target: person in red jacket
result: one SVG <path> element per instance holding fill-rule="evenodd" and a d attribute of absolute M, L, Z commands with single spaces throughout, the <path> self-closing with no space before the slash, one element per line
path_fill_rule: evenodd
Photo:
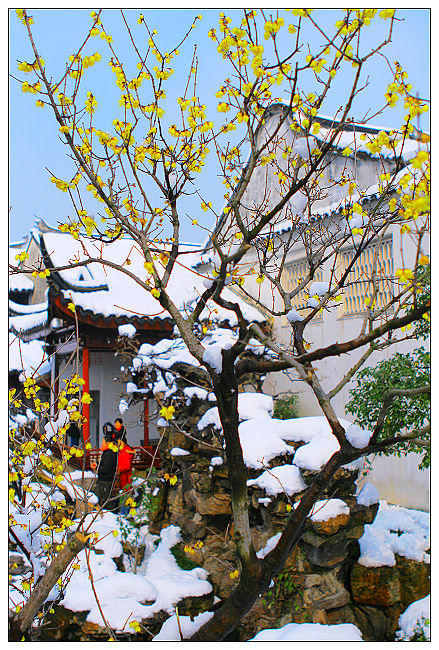
<path fill-rule="evenodd" d="M 131 483 L 133 458 L 135 452 L 130 446 L 127 441 L 126 433 L 121 420 L 119 418 L 115 423 L 117 429 L 119 423 L 119 431 L 123 430 L 121 441 L 122 442 L 118 456 L 118 467 L 120 486 L 122 490 Z"/>

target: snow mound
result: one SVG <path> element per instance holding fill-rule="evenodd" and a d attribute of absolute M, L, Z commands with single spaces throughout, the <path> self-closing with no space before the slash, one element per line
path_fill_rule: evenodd
<path fill-rule="evenodd" d="M 346 431 L 346 437 L 348 441 L 353 447 L 361 449 L 367 446 L 372 435 L 371 431 L 361 429 L 357 424 L 351 424 Z"/>
<path fill-rule="evenodd" d="M 200 596 L 211 592 L 213 586 L 207 581 L 208 573 L 200 567 L 187 572 L 180 568 L 170 549 L 181 540 L 179 528 L 175 526 L 170 526 L 161 531 L 158 547 L 146 556 L 136 574 L 118 571 L 114 559 L 121 551 L 120 536 L 122 524 L 113 513 L 104 512 L 103 518 L 92 519 L 97 515 L 88 515 L 86 522 L 89 526 L 89 532 L 94 531 L 98 533 L 97 550 L 104 550 L 103 554 L 97 554 L 92 550 L 89 555 L 90 566 L 101 606 L 109 625 L 117 631 L 134 632 L 129 625 L 130 621 L 138 621 L 151 617 L 159 611 L 166 611 L 172 616 L 175 612 L 175 605 L 186 596 Z M 74 611 L 89 611 L 86 621 L 102 625 L 103 621 L 90 582 L 85 550 L 78 555 L 79 570 L 75 571 L 66 589 L 62 605 Z"/>
<path fill-rule="evenodd" d="M 273 397 L 262 393 L 239 393 L 238 398 L 238 411 L 240 420 L 246 420 L 262 418 L 269 418 L 273 411 Z M 218 410 L 217 406 L 210 409 L 208 409 L 199 421 L 197 427 L 200 431 L 211 423 L 217 429 L 222 429 Z"/>
<path fill-rule="evenodd" d="M 297 322 L 303 320 L 303 316 L 301 316 L 293 307 L 286 315 L 287 320 L 291 323 Z"/>
<path fill-rule="evenodd" d="M 359 564 L 367 567 L 386 566 L 394 566 L 396 562 L 395 554 L 420 562 L 430 563 L 430 555 L 426 552 L 430 547 L 430 538 L 429 513 L 388 504 L 384 501 L 380 501 L 380 507 L 376 517 L 372 524 L 365 525 L 364 534 L 359 540 L 360 550 Z"/>
<path fill-rule="evenodd" d="M 350 515 L 350 510 L 346 503 L 340 499 L 330 499 L 328 500 L 324 499 L 316 502 L 311 510 L 310 519 L 315 522 L 320 522 L 329 520 L 343 514 Z"/>
<path fill-rule="evenodd" d="M 190 452 L 186 450 L 176 447 L 175 447 L 170 450 L 170 455 L 175 457 L 178 456 L 185 456 L 190 455 Z"/>
<path fill-rule="evenodd" d="M 273 405 L 271 396 L 258 393 L 240 393 L 238 397 L 238 407 L 240 418 L 243 422 L 239 425 L 239 433 L 245 464 L 249 467 L 260 469 L 278 455 L 294 454 L 293 464 L 303 469 L 314 471 L 319 471 L 332 455 L 340 449 L 339 444 L 332 431 L 325 417 L 315 416 L 281 420 L 271 417 Z M 197 426 L 200 431 L 210 424 L 220 431 L 221 424 L 217 407 L 213 407 L 205 412 Z M 305 443 L 294 452 L 288 441 Z M 352 425 L 349 421 L 340 419 L 340 423 L 346 431 Z M 363 461 L 359 460 L 358 465 Z"/>
<path fill-rule="evenodd" d="M 364 506 L 368 507 L 373 504 L 379 503 L 379 494 L 377 489 L 372 483 L 366 482 L 361 489 L 357 494 L 357 503 Z"/>
<path fill-rule="evenodd" d="M 285 493 L 290 496 L 305 489 L 306 485 L 301 476 L 299 468 L 293 465 L 282 465 L 265 471 L 257 478 L 248 480 L 247 485 L 261 488 L 265 490 L 268 495 L 273 496 L 281 493 Z"/>
<path fill-rule="evenodd" d="M 399 618 L 398 623 L 399 628 L 396 633 L 396 641 L 410 641 L 416 630 L 417 632 L 422 631 L 429 642 L 430 640 L 430 596 L 426 596 L 426 597 L 412 603 Z"/>
<path fill-rule="evenodd" d="M 171 616 L 163 625 L 160 631 L 151 641 L 181 641 L 179 626 L 179 624 L 183 638 L 188 638 L 192 635 L 213 616 L 213 612 L 203 612 L 192 619 L 188 616 L 179 616 L 177 621 L 177 615 Z"/>
<path fill-rule="evenodd" d="M 362 641 L 362 634 L 358 627 L 352 624 L 327 625 L 307 623 L 302 624 L 294 623 L 290 623 L 278 629 L 267 629 L 260 632 L 248 641 Z"/>

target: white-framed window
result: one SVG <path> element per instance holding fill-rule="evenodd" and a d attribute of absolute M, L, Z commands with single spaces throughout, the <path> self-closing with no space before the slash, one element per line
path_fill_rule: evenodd
<path fill-rule="evenodd" d="M 374 288 L 372 281 L 375 269 L 378 291 L 376 298 L 376 308 L 379 309 L 386 305 L 392 297 L 393 257 L 392 239 L 388 238 L 382 241 L 370 244 L 360 255 L 354 264 L 343 289 L 344 299 L 341 305 L 341 316 L 346 317 L 364 313 L 366 309 L 365 299 L 372 296 Z M 339 256 L 340 266 L 340 277 L 354 258 L 355 250 L 351 248 L 340 252 Z"/>
<path fill-rule="evenodd" d="M 307 259 L 303 259 L 285 264 L 282 276 L 282 283 L 284 290 L 291 292 L 302 282 L 309 272 L 309 264 Z M 309 290 L 310 282 L 307 286 L 290 299 L 292 308 L 299 310 L 303 316 L 308 313 L 310 309 L 307 304 L 308 300 Z M 318 268 L 315 272 L 312 282 L 319 282 L 323 281 L 323 268 Z M 281 323 L 282 327 L 286 326 L 291 327 L 285 316 L 281 316 Z M 321 314 L 317 314 L 313 321 L 322 318 Z M 308 311 L 302 311 L 306 308 Z"/>

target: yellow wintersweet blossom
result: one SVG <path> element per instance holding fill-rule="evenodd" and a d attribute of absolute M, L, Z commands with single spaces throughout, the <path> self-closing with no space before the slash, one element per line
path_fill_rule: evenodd
<path fill-rule="evenodd" d="M 391 18 L 393 17 L 395 13 L 395 9 L 382 9 L 384 10 L 380 11 L 379 15 L 382 19 L 387 20 L 387 18 Z"/>
<path fill-rule="evenodd" d="M 176 484 L 177 482 L 177 477 L 174 475 L 169 475 L 167 472 L 164 476 L 164 480 L 169 482 L 172 486 Z"/>
<path fill-rule="evenodd" d="M 163 406 L 160 411 L 160 415 L 168 421 L 174 418 L 175 406 L 169 405 L 171 406 L 165 407 L 167 406 Z"/>

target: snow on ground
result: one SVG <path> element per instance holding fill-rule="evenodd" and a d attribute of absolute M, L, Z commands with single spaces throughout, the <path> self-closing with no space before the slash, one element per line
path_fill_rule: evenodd
<path fill-rule="evenodd" d="M 415 631 L 419 632 L 422 631 L 429 642 L 430 640 L 430 622 L 431 618 L 430 611 L 430 596 L 426 596 L 426 597 L 411 604 L 399 618 L 398 625 L 398 629 L 396 633 L 396 641 L 410 641 Z"/>
<path fill-rule="evenodd" d="M 177 617 L 175 614 L 167 620 L 163 625 L 160 631 L 151 641 L 181 641 L 180 629 L 184 639 L 188 638 L 192 635 L 213 616 L 213 612 L 203 612 L 192 619 L 188 616 L 179 616 L 177 621 Z"/>
<path fill-rule="evenodd" d="M 280 628 L 264 630 L 248 641 L 333 641 L 362 641 L 362 634 L 358 627 L 352 624 L 327 625 L 307 623 L 302 624 L 290 623 Z"/>
<path fill-rule="evenodd" d="M 120 522 L 113 513 L 105 512 L 103 519 L 98 518 L 90 527 L 90 531 L 97 531 L 99 538 L 96 548 L 105 552 L 99 555 L 91 551 L 89 557 L 95 587 L 108 624 L 117 631 L 133 632 L 128 622 L 147 618 L 162 610 L 174 615 L 174 606 L 183 598 L 189 596 L 201 596 L 210 592 L 213 588 L 207 580 L 208 572 L 201 568 L 197 568 L 187 571 L 180 569 L 170 549 L 182 539 L 177 526 L 170 526 L 161 531 L 159 545 L 150 554 L 146 554 L 143 562 L 136 574 L 119 572 L 112 558 L 120 554 L 121 549 L 120 536 Z M 87 621 L 102 625 L 103 621 L 90 582 L 85 549 L 78 556 L 79 570 L 75 571 L 66 589 L 62 605 L 74 611 L 89 610 Z M 89 515 L 90 520 L 86 523 L 91 523 L 93 515 Z M 152 604 L 143 604 L 150 600 Z M 112 531 L 117 531 L 115 537 Z"/>
<path fill-rule="evenodd" d="M 365 526 L 364 533 L 359 541 L 361 554 L 358 562 L 366 567 L 387 566 L 392 566 L 396 564 L 395 554 L 421 562 L 430 563 L 430 556 L 426 552 L 430 547 L 430 518 L 429 513 L 410 509 L 400 506 L 388 504 L 381 500 L 379 510 L 373 523 Z"/>

